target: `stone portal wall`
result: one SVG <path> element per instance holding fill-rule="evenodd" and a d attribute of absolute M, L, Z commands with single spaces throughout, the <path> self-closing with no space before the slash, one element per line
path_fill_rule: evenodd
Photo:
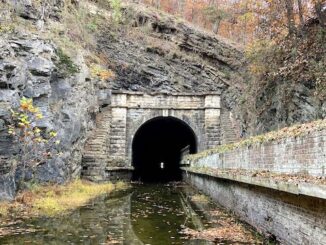
<path fill-rule="evenodd" d="M 305 136 L 288 138 L 277 141 L 259 144 L 222 153 L 213 154 L 199 159 L 193 162 L 193 166 L 217 168 L 221 169 L 235 169 L 258 170 L 269 170 L 273 172 L 280 173 L 293 174 L 297 173 L 302 174 L 307 174 L 315 176 L 325 176 L 326 172 L 326 130 L 322 130 Z"/>
<path fill-rule="evenodd" d="M 109 156 L 109 167 L 132 167 L 132 144 L 133 138 L 138 129 L 147 121 L 160 116 L 165 117 L 170 116 L 180 119 L 192 128 L 197 138 L 197 142 L 198 150 L 204 150 L 210 147 L 220 144 L 220 96 L 216 94 L 148 94 L 134 92 L 112 93 L 111 111 L 112 115 L 110 131 Z"/>
<path fill-rule="evenodd" d="M 135 92 L 112 92 L 110 105 L 101 112 L 97 117 L 96 127 L 92 135 L 88 140 L 85 146 L 83 157 L 82 172 L 82 177 L 95 181 L 111 180 L 117 178 L 125 178 L 130 175 L 132 168 L 132 146 L 133 138 L 137 131 L 143 124 L 152 119 L 158 117 L 174 117 L 181 120 L 191 128 L 196 136 L 198 151 L 204 150 L 216 145 L 220 144 L 220 98 L 219 94 L 164 94 L 160 93 L 152 94 L 147 94 Z"/>

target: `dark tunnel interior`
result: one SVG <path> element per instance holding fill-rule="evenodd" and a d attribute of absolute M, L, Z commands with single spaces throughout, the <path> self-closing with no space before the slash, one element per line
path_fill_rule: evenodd
<path fill-rule="evenodd" d="M 186 123 L 179 119 L 172 117 L 158 117 L 144 123 L 137 131 L 134 137 L 132 147 L 132 158 L 134 170 L 133 180 L 145 182 L 159 182 L 180 181 L 182 177 L 180 166 L 181 154 L 183 149 L 189 146 L 189 153 L 196 153 L 197 148 L 196 137 L 193 131 Z"/>

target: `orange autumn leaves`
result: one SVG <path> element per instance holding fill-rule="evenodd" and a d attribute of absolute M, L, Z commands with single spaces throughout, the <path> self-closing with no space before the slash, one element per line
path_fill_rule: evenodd
<path fill-rule="evenodd" d="M 300 26 L 309 18 L 314 15 L 315 10 L 319 3 L 325 1 L 317 0 L 289 0 L 285 1 L 273 0 L 263 0 L 259 1 L 251 0 L 177 0 L 142 0 L 143 3 L 150 5 L 156 8 L 161 9 L 174 15 L 182 17 L 196 25 L 212 31 L 232 40 L 245 45 L 261 38 L 273 38 L 277 36 L 282 36 L 287 34 L 289 30 L 288 24 L 294 22 L 294 26 Z M 214 30 L 219 24 L 217 32 Z M 288 18 L 292 19 L 289 23 Z"/>

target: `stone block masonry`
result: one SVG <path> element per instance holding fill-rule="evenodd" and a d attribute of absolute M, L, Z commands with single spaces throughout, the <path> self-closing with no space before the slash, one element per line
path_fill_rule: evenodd
<path fill-rule="evenodd" d="M 220 144 L 220 94 L 213 93 L 199 94 L 201 93 L 191 94 L 183 93 L 171 94 L 158 93 L 148 94 L 139 92 L 113 91 L 110 106 L 112 112 L 112 116 L 110 130 L 109 157 L 110 167 L 124 167 L 128 168 L 132 166 L 132 146 L 133 138 L 139 128 L 146 122 L 157 117 L 174 117 L 181 120 L 192 128 L 197 138 L 197 144 L 198 150 L 204 150 L 216 145 Z"/>
<path fill-rule="evenodd" d="M 126 143 L 127 121 L 126 123 L 127 117 L 127 109 L 125 108 L 112 108 L 112 119 L 110 127 L 110 134 L 111 134 L 109 146 L 109 152 L 110 156 L 115 156 L 116 159 L 125 159 L 126 155 Z"/>
<path fill-rule="evenodd" d="M 111 114 L 111 110 L 107 109 L 99 114 L 96 119 L 96 127 L 91 137 L 87 141 L 83 152 L 82 163 L 82 169 L 81 176 L 86 179 L 94 181 L 101 181 L 105 180 L 105 170 L 107 162 L 108 155 L 108 151 L 107 147 L 109 138 L 110 128 Z"/>
<path fill-rule="evenodd" d="M 303 244 L 310 245 L 314 244 L 319 245 L 324 245 L 326 240 L 326 200 L 322 199 L 287 193 L 260 187 L 230 181 L 189 172 L 184 174 L 184 179 L 189 183 L 195 186 L 211 197 L 220 204 L 235 213 L 239 218 L 253 226 L 259 231 L 268 236 L 274 237 L 283 244 L 289 244 L 294 245 Z"/>
<path fill-rule="evenodd" d="M 114 172 L 119 173 L 123 172 L 126 177 L 132 169 L 132 145 L 134 136 L 139 128 L 148 121 L 157 117 L 174 117 L 181 120 L 191 128 L 196 136 L 198 150 L 205 150 L 213 146 L 220 144 L 220 95 L 216 93 L 194 94 L 181 93 L 173 94 L 169 94 L 159 93 L 149 94 L 137 92 L 117 91 L 112 91 L 109 106 L 97 116 L 96 128 L 87 142 L 83 156 L 83 167 L 82 176 L 88 179 L 97 181 L 114 179 Z"/>

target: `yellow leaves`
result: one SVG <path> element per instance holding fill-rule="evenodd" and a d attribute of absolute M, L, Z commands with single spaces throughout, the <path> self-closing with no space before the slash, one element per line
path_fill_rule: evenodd
<path fill-rule="evenodd" d="M 18 125 L 21 127 L 29 127 L 31 123 L 30 120 L 33 116 L 34 117 L 38 120 L 42 119 L 44 117 L 43 116 L 39 109 L 33 105 L 33 101 L 32 99 L 28 99 L 24 97 L 20 100 L 20 105 L 19 110 L 18 112 L 12 111 L 12 116 L 14 117 L 18 117 L 19 121 Z"/>
<path fill-rule="evenodd" d="M 19 117 L 19 122 L 18 124 L 22 127 L 29 127 L 31 123 L 29 120 L 29 119 L 28 115 L 24 114 L 20 114 Z"/>
<path fill-rule="evenodd" d="M 43 118 L 43 114 L 41 113 L 39 108 L 34 106 L 32 101 L 34 100 L 23 97 L 20 101 L 20 105 L 17 111 L 11 110 L 12 119 L 13 119 L 18 127 L 26 129 L 31 127 L 32 129 L 31 128 L 32 132 L 34 129 L 34 133 L 38 134 L 40 133 L 40 129 L 36 127 L 37 128 L 33 128 L 32 125 L 36 120 L 39 120 Z M 9 134 L 10 133 L 11 135 L 15 131 L 15 127 L 11 127 Z"/>
<path fill-rule="evenodd" d="M 40 120 L 41 119 L 43 119 L 43 117 L 42 113 L 37 113 L 36 116 L 36 118 Z"/>
<path fill-rule="evenodd" d="M 39 108 L 33 105 L 33 100 L 23 97 L 20 101 L 20 105 L 17 111 L 11 110 L 12 121 L 8 128 L 8 133 L 15 138 L 18 143 L 25 146 L 31 143 L 35 145 L 45 146 L 50 148 L 52 145 L 61 143 L 58 141 L 54 141 L 58 134 L 53 130 L 47 131 L 36 126 L 37 124 L 37 120 L 44 118 Z M 47 153 L 43 156 L 48 157 L 52 155 Z"/>
<path fill-rule="evenodd" d="M 38 137 L 33 139 L 35 140 L 34 141 L 38 143 L 41 143 L 42 142 L 42 138 Z"/>
<path fill-rule="evenodd" d="M 12 24 L 5 24 L 7 25 L 0 24 L 0 33 L 11 33 L 15 31 L 15 26 Z"/>
<path fill-rule="evenodd" d="M 12 116 L 12 117 L 16 117 L 20 114 L 19 113 L 11 109 L 10 111 Z"/>
<path fill-rule="evenodd" d="M 32 105 L 31 107 L 30 105 L 29 111 L 34 114 L 40 114 L 39 109 L 40 108 L 35 107 Z"/>
<path fill-rule="evenodd" d="M 24 113 L 31 113 L 37 116 L 38 116 L 42 117 L 42 113 L 40 112 L 39 108 L 38 108 L 33 105 L 33 101 L 32 99 L 28 99 L 24 97 L 20 100 L 20 110 Z M 15 113 L 14 111 L 13 113 Z"/>
<path fill-rule="evenodd" d="M 25 124 L 20 122 L 18 124 L 19 127 L 24 128 L 25 126 Z"/>
<path fill-rule="evenodd" d="M 51 138 L 56 137 L 57 136 L 57 132 L 53 131 L 52 130 L 49 134 Z"/>
<path fill-rule="evenodd" d="M 14 136 L 15 134 L 15 128 L 11 125 L 9 125 L 8 130 L 8 134 Z"/>
<path fill-rule="evenodd" d="M 111 70 L 107 70 L 98 65 L 94 64 L 92 64 L 90 68 L 90 70 L 92 77 L 96 77 L 104 81 L 105 80 L 111 79 L 115 78 L 115 73 Z"/>
<path fill-rule="evenodd" d="M 41 130 L 37 127 L 35 127 L 34 130 L 35 133 L 37 134 L 41 133 Z"/>

